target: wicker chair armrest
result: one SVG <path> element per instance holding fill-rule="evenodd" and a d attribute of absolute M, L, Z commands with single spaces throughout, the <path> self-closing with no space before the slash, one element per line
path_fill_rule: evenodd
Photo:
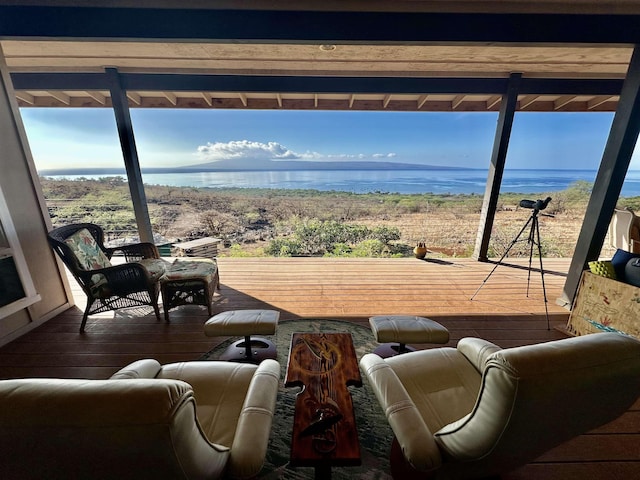
<path fill-rule="evenodd" d="M 106 249 L 109 259 L 117 251 L 122 251 L 127 262 L 134 262 L 146 258 L 160 258 L 159 252 L 157 248 L 153 243 L 147 242 L 120 246 Z"/>

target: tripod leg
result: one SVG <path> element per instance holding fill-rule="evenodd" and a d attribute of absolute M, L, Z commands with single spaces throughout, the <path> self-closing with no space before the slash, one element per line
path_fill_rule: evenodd
<path fill-rule="evenodd" d="M 548 302 L 546 293 L 546 289 L 544 275 L 544 271 L 542 259 L 542 251 L 540 239 L 539 226 L 538 222 L 536 222 L 536 230 L 538 251 L 540 266 L 541 279 L 542 285 L 544 302 L 546 319 L 547 325 L 547 330 L 550 330 L 550 324 L 548 308 Z"/>
<path fill-rule="evenodd" d="M 529 297 L 530 282 L 532 263 L 533 247 L 535 243 L 535 233 L 537 230 L 538 222 L 538 218 L 535 210 L 532 215 L 533 219 L 529 236 L 528 240 L 529 246 L 529 259 L 528 272 L 527 285 L 526 296 Z"/>
<path fill-rule="evenodd" d="M 483 287 L 494 272 L 508 254 L 511 249 L 517 242 L 522 234 L 526 229 L 529 224 L 533 221 L 535 212 L 529 218 L 525 224 L 520 231 L 512 241 L 502 256 L 475 292 L 469 300 L 473 300 L 480 290 Z"/>

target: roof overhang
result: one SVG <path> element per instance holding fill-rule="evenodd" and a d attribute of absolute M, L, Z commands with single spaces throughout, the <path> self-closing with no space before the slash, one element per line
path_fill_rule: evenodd
<path fill-rule="evenodd" d="M 116 68 L 122 76 L 131 107 L 166 108 L 260 108 L 431 111 L 497 111 L 510 74 L 522 73 L 522 89 L 517 109 L 533 111 L 612 111 L 616 108 L 621 82 L 625 77 L 633 46 L 640 43 L 640 2 L 635 0 L 558 2 L 554 1 L 356 1 L 208 1 L 200 0 L 122 1 L 14 1 L 0 0 L 0 42 L 21 106 L 66 107 L 110 107 L 109 92 L 104 80 L 105 68 Z"/>

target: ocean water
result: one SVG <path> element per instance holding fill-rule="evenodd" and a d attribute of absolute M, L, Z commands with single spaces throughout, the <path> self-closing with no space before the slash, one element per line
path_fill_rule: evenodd
<path fill-rule="evenodd" d="M 202 188 L 232 188 L 310 189 L 324 191 L 345 191 L 355 193 L 383 192 L 394 193 L 479 194 L 484 194 L 488 172 L 480 169 L 430 170 L 356 171 L 257 171 L 225 172 L 155 173 L 142 174 L 144 183 L 154 185 L 187 186 Z M 581 180 L 593 182 L 597 172 L 593 170 L 504 170 L 501 192 L 505 193 L 510 192 L 526 194 L 555 192 L 563 190 L 576 181 Z M 640 170 L 628 171 L 622 191 L 623 196 L 640 196 Z M 48 178 L 65 178 L 70 179 L 103 177 L 108 175 L 52 175 Z"/>

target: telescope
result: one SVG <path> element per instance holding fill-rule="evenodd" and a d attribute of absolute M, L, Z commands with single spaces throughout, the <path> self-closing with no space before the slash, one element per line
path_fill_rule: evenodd
<path fill-rule="evenodd" d="M 524 199 L 520 201 L 519 206 L 523 208 L 527 208 L 532 209 L 537 211 L 544 210 L 552 199 L 551 197 L 548 197 L 544 200 L 538 199 L 537 201 Z"/>

